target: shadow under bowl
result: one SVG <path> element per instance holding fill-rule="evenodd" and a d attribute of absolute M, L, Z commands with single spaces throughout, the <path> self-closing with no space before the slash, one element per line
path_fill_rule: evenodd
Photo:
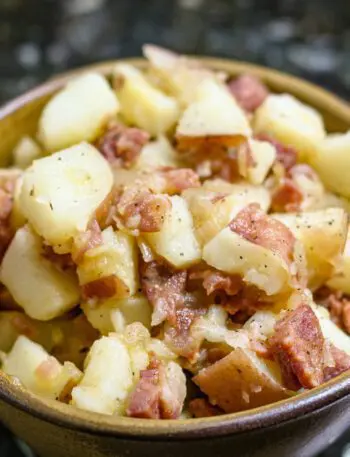
<path fill-rule="evenodd" d="M 190 419 L 174 421 L 158 421 L 104 416 L 74 409 L 64 404 L 40 398 L 27 392 L 4 375 L 0 373 L 0 420 L 15 434 L 24 440 L 41 457 L 78 457 L 82 456 L 97 457 L 150 457 L 156 455 L 175 457 L 182 453 L 192 457 L 220 456 L 259 457 L 310 457 L 325 448 L 347 429 L 350 422 L 350 375 L 345 373 L 320 387 L 283 401 L 244 412 L 202 419 Z M 233 76 L 243 73 L 250 73 L 259 76 L 273 91 L 290 93 L 317 109 L 323 115 L 328 132 L 342 132 L 350 129 L 350 106 L 333 95 L 305 81 L 273 70 L 234 61 L 204 57 L 200 60 L 210 68 L 224 71 Z M 0 165 L 8 165 L 11 152 L 20 136 L 35 133 L 40 112 L 50 97 L 72 77 L 91 68 L 109 76 L 116 61 L 85 68 L 62 75 L 15 99 L 0 109 L 0 127 L 1 149 Z M 142 68 L 147 64 L 141 59 L 128 59 L 131 63 Z"/>

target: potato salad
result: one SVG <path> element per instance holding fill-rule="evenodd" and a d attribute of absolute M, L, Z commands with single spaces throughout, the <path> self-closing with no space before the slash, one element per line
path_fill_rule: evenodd
<path fill-rule="evenodd" d="M 33 394 L 96 413 L 139 418 L 164 419 L 206 417 L 250 409 L 292 397 L 318 386 L 350 368 L 350 243 L 348 218 L 350 193 L 350 133 L 327 133 L 321 114 L 289 93 L 273 93 L 254 75 L 244 74 L 233 77 L 156 46 L 146 45 L 143 51 L 148 64 L 142 69 L 127 63 L 117 63 L 108 78 L 93 70 L 76 76 L 50 98 L 40 116 L 35 135 L 19 138 L 13 151 L 11 168 L 0 169 L 0 376 L 8 376 Z"/>

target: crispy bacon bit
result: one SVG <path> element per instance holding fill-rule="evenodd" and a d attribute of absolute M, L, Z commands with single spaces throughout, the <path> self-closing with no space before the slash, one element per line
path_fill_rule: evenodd
<path fill-rule="evenodd" d="M 215 135 L 199 137 L 191 137 L 179 135 L 177 137 L 177 150 L 181 153 L 186 153 L 186 155 L 194 155 L 198 158 L 214 158 L 223 154 L 226 155 L 228 148 L 236 147 L 244 141 L 245 141 L 245 137 L 241 135 Z"/>
<path fill-rule="evenodd" d="M 167 320 L 175 326 L 177 321 L 176 310 L 184 306 L 184 299 L 187 277 L 187 271 L 174 271 L 169 268 L 154 261 L 149 263 L 143 263 L 141 267 L 141 280 L 142 288 L 153 308 L 152 323 L 153 326 L 158 325 Z"/>
<path fill-rule="evenodd" d="M 287 177 L 282 179 L 277 188 L 273 191 L 271 204 L 272 206 L 272 210 L 276 212 L 296 212 L 300 210 L 301 203 L 303 202 L 303 195 L 295 182 Z"/>
<path fill-rule="evenodd" d="M 160 380 L 160 375 L 159 371 L 161 366 L 159 360 L 152 360 L 146 370 L 142 370 L 140 373 L 140 379 L 137 384 L 134 391 L 130 394 L 128 407 L 125 414 L 130 417 L 160 419 L 161 415 L 160 406 L 160 390 L 159 386 Z"/>
<path fill-rule="evenodd" d="M 197 398 L 189 402 L 189 411 L 192 416 L 196 418 L 209 417 L 217 416 L 218 415 L 223 414 L 223 411 L 216 407 L 210 404 L 208 400 L 204 398 Z"/>
<path fill-rule="evenodd" d="M 129 291 L 126 285 L 118 278 L 114 274 L 106 277 L 100 278 L 85 284 L 81 286 L 82 293 L 83 299 L 95 298 L 99 298 L 103 299 L 110 298 L 116 295 L 117 291 L 121 295 L 127 295 Z"/>
<path fill-rule="evenodd" d="M 111 122 L 108 127 L 106 132 L 98 141 L 96 145 L 102 154 L 109 162 L 119 166 L 124 166 L 127 168 L 131 166 L 140 154 L 142 147 L 149 141 L 150 136 L 146 131 L 135 128 L 130 128 L 114 122 Z"/>
<path fill-rule="evenodd" d="M 269 93 L 268 88 L 262 83 L 260 79 L 252 75 L 244 74 L 233 80 L 228 83 L 228 87 L 230 91 L 235 98 L 238 103 L 245 111 L 252 112 L 256 110 L 265 100 Z"/>
<path fill-rule="evenodd" d="M 189 188 L 195 188 L 201 185 L 198 174 L 191 169 L 187 168 L 181 169 L 170 169 L 162 170 L 161 173 L 166 182 L 166 192 L 169 194 L 177 194 Z"/>
<path fill-rule="evenodd" d="M 255 244 L 265 247 L 278 255 L 288 264 L 292 263 L 295 238 L 291 231 L 282 223 L 266 215 L 260 208 L 258 204 L 250 204 L 239 212 L 229 225 L 230 229 L 247 240 Z"/>
<path fill-rule="evenodd" d="M 207 308 L 199 307 L 195 307 L 185 306 L 176 310 L 175 317 L 175 323 L 171 325 L 167 325 L 165 329 L 164 339 L 169 348 L 178 355 L 186 358 L 191 361 L 195 361 L 198 356 L 202 338 L 199 338 L 192 334 L 191 330 L 194 323 L 199 317 L 205 314 Z"/>
<path fill-rule="evenodd" d="M 324 372 L 324 382 L 325 382 L 337 376 L 345 371 L 350 369 L 350 356 L 343 351 L 337 348 L 332 344 L 330 348 L 334 363 L 330 366 L 325 365 Z"/>
<path fill-rule="evenodd" d="M 206 269 L 204 270 L 194 271 L 190 273 L 189 278 L 191 280 L 203 279 L 203 286 L 206 291 L 207 295 L 210 295 L 216 291 L 220 290 L 224 291 L 228 295 L 235 295 L 239 292 L 242 287 L 243 283 L 241 277 L 237 275 L 229 275 L 214 269 Z"/>
<path fill-rule="evenodd" d="M 276 149 L 277 161 L 280 162 L 287 171 L 291 169 L 292 167 L 296 165 L 297 159 L 297 151 L 291 146 L 286 146 L 281 143 L 267 134 L 264 133 L 256 135 L 256 139 L 262 141 L 266 141 L 272 144 Z"/>
<path fill-rule="evenodd" d="M 126 412 L 127 416 L 140 418 L 163 419 L 174 419 L 178 418 L 181 412 L 183 405 L 185 391 L 185 387 L 182 380 L 172 373 L 170 376 L 167 375 L 165 365 L 158 360 L 153 359 L 150 363 L 146 370 L 140 371 L 140 378 L 134 390 L 129 396 L 128 405 Z"/>
<path fill-rule="evenodd" d="M 348 333 L 350 334 L 350 297 L 346 296 L 342 292 L 330 289 L 325 286 L 316 291 L 314 295 L 316 302 L 322 305 L 328 309 L 330 313 L 330 316 L 333 322 Z"/>
<path fill-rule="evenodd" d="M 132 230 L 138 230 L 142 232 L 156 232 L 160 230 L 164 222 L 166 214 L 171 209 L 171 201 L 167 195 L 158 194 L 154 194 L 147 190 L 143 190 L 135 188 L 129 188 L 131 189 L 126 189 L 120 198 L 117 207 L 117 216 L 125 228 Z"/>
<path fill-rule="evenodd" d="M 74 239 L 73 247 L 72 252 L 72 258 L 75 263 L 78 264 L 82 261 L 84 254 L 89 250 L 99 246 L 102 244 L 102 236 L 100 227 L 97 221 L 93 220 L 89 225 L 86 231 L 79 233 Z"/>
<path fill-rule="evenodd" d="M 303 304 L 293 311 L 286 314 L 275 326 L 275 332 L 269 340 L 271 351 L 275 359 L 280 365 L 284 382 L 289 389 L 298 390 L 301 386 L 305 388 L 312 388 L 321 384 L 324 380 L 323 370 L 324 366 L 324 338 L 317 318 L 310 306 Z"/>

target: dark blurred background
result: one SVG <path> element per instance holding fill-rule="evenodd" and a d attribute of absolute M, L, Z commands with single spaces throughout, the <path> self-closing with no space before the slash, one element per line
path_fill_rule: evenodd
<path fill-rule="evenodd" d="M 325 87 L 350 101 L 350 0 L 0 0 L 0 104 L 34 86 L 56 73 L 98 61 L 141 54 L 141 45 L 145 42 L 160 44 L 184 53 L 213 55 L 234 58 L 269 66 L 304 77 Z M 18 457 L 31 454 L 27 448 L 13 439 L 0 427 L 0 457 Z M 350 433 L 336 443 L 332 443 L 322 457 L 350 457 Z"/>

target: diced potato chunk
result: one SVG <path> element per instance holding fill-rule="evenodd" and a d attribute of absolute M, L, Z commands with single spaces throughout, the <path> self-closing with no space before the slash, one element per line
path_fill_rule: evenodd
<path fill-rule="evenodd" d="M 150 142 L 146 144 L 143 148 L 134 168 L 138 170 L 150 170 L 163 167 L 179 167 L 179 160 L 178 156 L 176 152 L 173 148 L 168 139 L 164 136 L 160 136 L 156 141 Z"/>
<path fill-rule="evenodd" d="M 48 260 L 42 256 L 42 246 L 40 238 L 27 226 L 18 230 L 7 251 L 1 264 L 0 277 L 1 281 L 7 288 L 15 300 L 25 311 L 30 317 L 40 320 L 49 320 L 61 315 L 75 306 L 79 300 L 79 290 L 76 278 L 69 273 L 60 270 Z"/>
<path fill-rule="evenodd" d="M 80 284 L 83 285 L 104 278 L 115 278 L 116 283 L 115 292 L 115 297 L 123 297 L 135 294 L 138 287 L 138 262 L 136 244 L 135 238 L 129 235 L 119 231 L 113 231 L 112 227 L 108 227 L 102 233 L 102 245 L 87 251 L 84 256 L 83 260 L 78 266 L 77 272 L 79 277 Z"/>
<path fill-rule="evenodd" d="M 231 184 L 225 183 L 222 194 L 219 187 L 216 192 L 214 185 L 212 191 L 208 180 L 203 187 L 188 189 L 183 192 L 183 196 L 187 202 L 193 218 L 196 237 L 198 241 L 202 246 L 208 242 L 221 230 L 246 206 L 251 203 L 258 203 L 265 212 L 269 209 L 271 199 L 268 190 L 261 186 L 255 186 L 243 184 Z"/>
<path fill-rule="evenodd" d="M 94 343 L 86 359 L 86 366 L 83 378 L 79 385 L 72 390 L 72 404 L 79 408 L 90 411 L 107 414 L 122 413 L 125 400 L 133 382 L 130 357 L 126 346 L 121 339 L 114 335 L 107 337 L 103 337 Z"/>
<path fill-rule="evenodd" d="M 179 101 L 182 106 L 186 107 L 194 99 L 196 90 L 199 84 L 205 79 L 210 78 L 212 79 L 218 76 L 214 72 L 187 58 L 165 49 L 152 45 L 144 45 L 143 50 L 144 56 L 150 61 L 150 73 L 156 82 Z"/>
<path fill-rule="evenodd" d="M 332 274 L 335 266 L 340 259 L 346 241 L 347 231 L 347 216 L 344 210 L 340 208 L 329 208 L 329 209 L 303 213 L 293 214 L 275 214 L 272 216 L 279 220 L 291 229 L 295 236 L 301 241 L 304 246 L 307 260 L 307 267 L 309 275 L 309 287 L 315 288 L 323 284 Z"/>
<path fill-rule="evenodd" d="M 325 130 L 321 115 L 314 109 L 309 106 L 302 103 L 293 96 L 288 94 L 271 94 L 256 111 L 253 125 L 255 133 L 265 133 L 269 134 L 284 144 L 295 147 L 298 152 L 298 156 L 299 160 L 311 159 L 319 144 L 325 136 Z"/>
<path fill-rule="evenodd" d="M 328 311 L 322 306 L 313 306 L 313 309 L 319 321 L 324 338 L 330 342 L 334 344 L 334 346 L 341 350 L 350 355 L 350 337 L 335 324 L 331 319 Z"/>
<path fill-rule="evenodd" d="M 193 378 L 194 382 L 199 386 L 202 391 L 208 395 L 210 401 L 221 408 L 227 413 L 250 409 L 256 407 L 275 402 L 289 397 L 292 394 L 282 386 L 277 365 L 273 362 L 265 361 L 257 356 L 254 352 L 248 349 L 240 348 L 236 348 L 228 355 L 211 366 L 200 371 L 198 375 Z"/>
<path fill-rule="evenodd" d="M 246 178 L 250 182 L 255 185 L 262 184 L 276 159 L 276 148 L 270 143 L 251 139 L 238 150 L 238 162 L 240 175 Z"/>
<path fill-rule="evenodd" d="M 102 334 L 107 335 L 111 332 L 121 330 L 126 326 L 135 322 L 140 322 L 148 329 L 150 329 L 151 323 L 152 308 L 144 295 L 136 295 L 135 296 L 119 299 L 111 299 L 95 306 L 88 303 L 83 304 L 82 308 L 87 318 L 93 327 L 100 331 Z"/>
<path fill-rule="evenodd" d="M 114 77 L 116 78 L 117 94 L 120 101 L 121 114 L 130 123 L 145 130 L 155 136 L 167 132 L 174 126 L 178 119 L 179 115 L 179 108 L 176 100 L 172 97 L 168 96 L 155 87 L 151 85 L 141 71 L 127 64 L 117 64 L 114 69 Z"/>
<path fill-rule="evenodd" d="M 350 295 L 350 231 L 348 228 L 348 233 L 344 251 L 340 259 L 336 264 L 336 268 L 334 273 L 330 280 L 326 283 L 329 287 Z"/>
<path fill-rule="evenodd" d="M 221 271 L 231 274 L 238 274 L 242 276 L 244 281 L 254 285 L 261 289 L 268 295 L 275 295 L 288 289 L 290 274 L 287 266 L 283 259 L 278 256 L 271 251 L 259 245 L 253 244 L 234 232 L 228 227 L 222 230 L 208 243 L 204 246 L 203 253 L 203 258 L 205 262 Z"/>
<path fill-rule="evenodd" d="M 14 166 L 19 167 L 17 168 L 25 169 L 32 164 L 33 161 L 37 159 L 42 155 L 42 151 L 40 147 L 32 138 L 28 136 L 24 136 L 18 143 L 13 151 L 13 158 Z"/>
<path fill-rule="evenodd" d="M 350 166 L 350 131 L 344 134 L 333 134 L 329 135 L 320 143 L 316 153 L 310 158 L 311 163 L 320 176 L 323 182 L 328 189 L 337 193 L 347 198 L 350 198 L 350 185 L 346 171 Z"/>
<path fill-rule="evenodd" d="M 38 135 L 46 150 L 49 151 L 55 151 L 66 148 L 82 141 L 93 141 L 98 135 L 109 119 L 117 114 L 119 108 L 119 104 L 115 94 L 104 77 L 96 73 L 87 73 L 69 82 L 66 87 L 53 97 L 46 105 L 39 121 L 39 130 Z"/>
<path fill-rule="evenodd" d="M 23 182 L 20 194 L 20 203 L 22 212 L 35 229 L 45 240 L 49 244 L 54 246 L 58 252 L 69 252 L 73 237 L 80 231 L 85 230 L 92 215 L 110 191 L 113 183 L 113 176 L 109 164 L 94 147 L 86 143 L 82 143 L 34 162 L 32 166 L 25 171 L 23 177 Z"/>
<path fill-rule="evenodd" d="M 24 336 L 19 336 L 10 352 L 5 358 L 1 368 L 6 374 L 18 378 L 23 385 L 33 393 L 52 399 L 57 399 L 70 393 L 65 391 L 68 386 L 70 388 L 79 382 L 82 374 L 71 362 L 67 362 L 62 366 L 55 357 L 50 356 L 39 344 L 33 342 Z"/>
<path fill-rule="evenodd" d="M 188 106 L 180 119 L 176 133 L 178 137 L 195 137 L 220 136 L 236 138 L 238 145 L 242 140 L 251 135 L 251 129 L 247 117 L 226 88 L 215 80 L 206 79 L 197 87 L 196 100 Z"/>
<path fill-rule="evenodd" d="M 171 204 L 171 209 L 167 215 L 160 231 L 152 233 L 144 233 L 144 237 L 154 252 L 167 260 L 171 264 L 177 268 L 184 268 L 199 262 L 201 258 L 201 249 L 195 237 L 192 217 L 185 200 L 178 196 L 170 196 Z"/>

